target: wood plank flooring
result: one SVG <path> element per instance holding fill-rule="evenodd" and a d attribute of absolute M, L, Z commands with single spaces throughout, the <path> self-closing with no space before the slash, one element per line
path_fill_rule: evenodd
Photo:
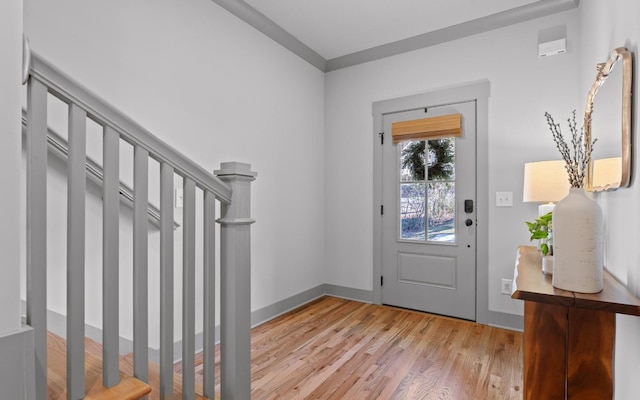
<path fill-rule="evenodd" d="M 385 306 L 379 306 L 330 297 L 323 297 L 252 329 L 252 399 L 366 399 L 491 400 L 522 399 L 522 334 L 465 321 Z M 158 399 L 158 366 L 150 363 L 150 400 Z M 202 393 L 202 354 L 196 356 L 196 393 Z M 181 398 L 181 364 L 175 366 L 175 399 Z M 63 384 L 49 383 L 50 398 L 63 398 Z M 121 357 L 121 371 L 125 376 L 132 373 L 131 355 Z M 100 346 L 89 340 L 86 351 L 98 359 L 101 351 Z M 63 345 L 50 336 L 50 352 L 63 354 Z M 89 388 L 100 381 L 99 362 L 95 362 L 97 372 L 89 374 Z M 62 373 L 50 371 L 50 379 L 60 375 L 54 382 L 64 382 Z M 52 359 L 50 365 L 65 364 Z M 219 381 L 219 364 L 215 375 Z M 218 347 L 215 361 L 220 360 Z M 219 399 L 219 385 L 216 390 Z"/>
<path fill-rule="evenodd" d="M 470 322 L 385 306 L 374 305 L 330 297 L 324 297 L 252 329 L 252 399 L 388 399 L 487 400 L 522 399 L 522 333 L 480 325 Z M 196 376 L 202 385 L 201 357 L 196 357 Z M 176 372 L 180 372 L 182 366 L 176 365 Z"/>

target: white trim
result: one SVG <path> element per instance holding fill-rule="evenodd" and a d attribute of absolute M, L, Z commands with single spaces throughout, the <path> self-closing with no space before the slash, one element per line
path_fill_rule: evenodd
<path fill-rule="evenodd" d="M 509 10 L 412 37 L 327 60 L 267 17 L 242 0 L 212 0 L 217 4 L 303 59 L 323 72 L 328 72 L 376 60 L 482 33 L 576 8 L 580 0 L 542 0 Z"/>
<path fill-rule="evenodd" d="M 512 330 L 520 332 L 524 332 L 524 320 L 522 315 L 511 314 L 499 312 L 489 311 L 488 316 L 488 321 L 487 325 L 498 328 Z"/>
<path fill-rule="evenodd" d="M 332 59 L 327 61 L 326 72 L 332 71 L 372 61 L 424 48 L 448 42 L 516 24 L 576 8 L 579 0 L 570 0 L 548 1 L 543 0 L 491 15 L 415 36 Z"/>
<path fill-rule="evenodd" d="M 261 32 L 274 41 L 281 45 L 320 70 L 325 72 L 327 62 L 324 58 L 263 14 L 242 0 L 212 0 L 217 4 L 249 25 Z"/>

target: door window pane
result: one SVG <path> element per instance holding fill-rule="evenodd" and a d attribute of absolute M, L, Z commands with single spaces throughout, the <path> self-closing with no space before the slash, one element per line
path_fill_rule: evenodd
<path fill-rule="evenodd" d="M 401 182 L 424 181 L 425 179 L 426 172 L 425 157 L 425 141 L 411 141 L 409 142 L 403 142 L 400 144 L 401 150 Z"/>
<path fill-rule="evenodd" d="M 455 183 L 451 182 L 432 182 L 428 184 L 428 231 L 427 240 L 431 241 L 448 242 L 455 242 Z"/>
<path fill-rule="evenodd" d="M 455 242 L 455 138 L 450 138 L 425 141 L 416 141 L 404 142 L 399 145 L 400 157 L 400 239 L 407 240 L 424 241 Z"/>
<path fill-rule="evenodd" d="M 411 240 L 424 240 L 425 236 L 425 183 L 413 183 L 405 184 L 404 182 L 401 186 L 400 210 L 401 216 L 401 238 Z"/>
<path fill-rule="evenodd" d="M 429 140 L 428 145 L 428 178 L 430 181 L 455 180 L 455 138 L 448 138 L 444 139 Z"/>

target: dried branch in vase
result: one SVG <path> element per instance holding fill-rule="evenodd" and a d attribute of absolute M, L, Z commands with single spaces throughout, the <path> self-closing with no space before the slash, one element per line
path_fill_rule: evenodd
<path fill-rule="evenodd" d="M 591 142 L 584 141 L 584 136 L 582 127 L 578 132 L 576 120 L 576 111 L 573 110 L 571 118 L 567 119 L 572 136 L 570 146 L 565 139 L 561 131 L 560 125 L 555 123 L 551 115 L 545 111 L 545 116 L 553 137 L 554 141 L 564 160 L 570 184 L 572 188 L 582 188 L 584 185 L 584 181 L 589 163 L 591 162 L 591 155 L 593 147 L 597 140 L 596 138 Z"/>

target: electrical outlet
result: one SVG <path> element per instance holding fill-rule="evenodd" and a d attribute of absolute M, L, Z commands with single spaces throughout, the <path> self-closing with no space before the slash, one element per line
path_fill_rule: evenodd
<path fill-rule="evenodd" d="M 501 292 L 502 294 L 511 295 L 512 293 L 512 280 L 510 279 L 502 279 L 501 284 Z"/>

